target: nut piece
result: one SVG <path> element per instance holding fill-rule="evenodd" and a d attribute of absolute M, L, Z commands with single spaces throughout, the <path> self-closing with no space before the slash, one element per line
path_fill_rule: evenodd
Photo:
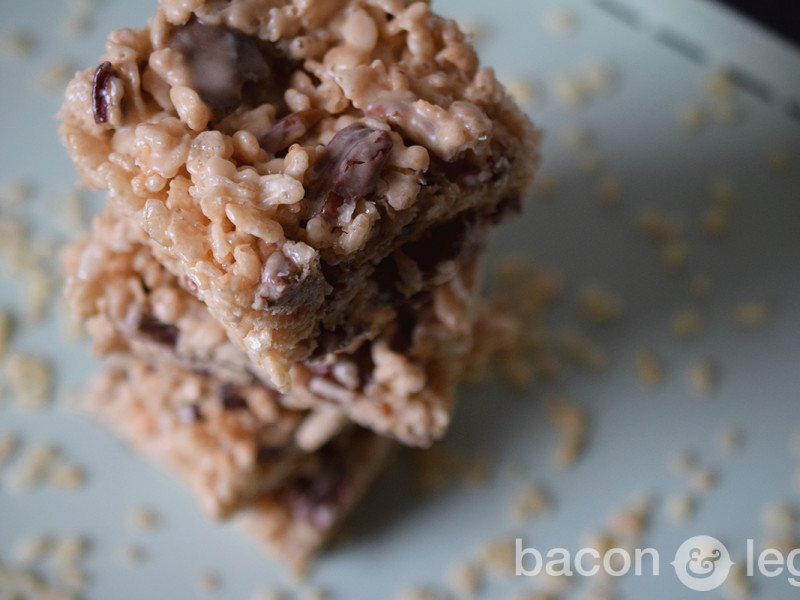
<path fill-rule="evenodd" d="M 361 123 L 355 123 L 337 132 L 309 171 L 308 199 L 311 216 L 319 215 L 328 220 L 335 220 L 342 206 L 368 195 L 374 190 L 393 145 L 392 139 L 388 132 L 369 128 Z"/>

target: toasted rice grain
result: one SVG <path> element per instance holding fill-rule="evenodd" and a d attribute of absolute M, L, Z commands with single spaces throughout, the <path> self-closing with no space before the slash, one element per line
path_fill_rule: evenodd
<path fill-rule="evenodd" d="M 11 334 L 11 317 L 7 312 L 0 310 L 0 360 L 4 357 L 7 351 Z"/>
<path fill-rule="evenodd" d="M 707 396 L 713 393 L 716 387 L 718 380 L 718 370 L 714 363 L 708 360 L 699 360 L 690 366 L 688 376 L 690 385 L 694 393 L 699 396 Z"/>
<path fill-rule="evenodd" d="M 563 8 L 555 8 L 550 10 L 544 15 L 543 24 L 546 31 L 559 36 L 564 36 L 576 32 L 578 22 L 577 17 L 573 12 Z"/>
<path fill-rule="evenodd" d="M 8 358 L 5 372 L 11 387 L 11 391 L 20 407 L 32 409 L 41 409 L 51 402 L 52 382 L 52 373 L 50 367 L 42 358 L 28 355 L 14 354 Z"/>
<path fill-rule="evenodd" d="M 140 531 L 154 531 L 160 526 L 160 519 L 157 513 L 151 508 L 144 506 L 135 506 L 130 512 L 128 518 L 129 525 L 134 529 Z"/>
<path fill-rule="evenodd" d="M 0 467 L 3 467 L 11 461 L 20 445 L 20 440 L 17 434 L 13 432 L 6 432 L 0 435 Z"/>
<path fill-rule="evenodd" d="M 559 432 L 561 438 L 555 450 L 553 457 L 555 464 L 560 467 L 572 466 L 582 452 L 585 446 L 589 422 L 588 413 L 582 408 L 558 396 L 550 396 L 545 399 L 545 409 L 549 418 Z"/>
<path fill-rule="evenodd" d="M 759 300 L 755 300 L 742 303 L 735 307 L 734 314 L 734 319 L 737 324 L 743 327 L 751 328 L 761 325 L 767 320 L 770 315 L 770 308 L 766 301 Z"/>
<path fill-rule="evenodd" d="M 210 569 L 202 569 L 197 576 L 197 586 L 200 591 L 206 593 L 213 593 L 218 591 L 221 586 L 221 579 L 219 573 Z"/>
<path fill-rule="evenodd" d="M 542 487 L 529 483 L 516 492 L 511 508 L 511 515 L 512 521 L 516 524 L 522 524 L 538 517 L 550 511 L 552 507 L 549 496 Z"/>
<path fill-rule="evenodd" d="M 140 564 L 145 561 L 146 555 L 144 549 L 139 546 L 130 544 L 128 545 L 123 545 L 117 549 L 116 555 L 120 563 L 130 566 Z"/>
<path fill-rule="evenodd" d="M 635 351 L 634 358 L 634 363 L 639 381 L 650 388 L 658 385 L 663 381 L 664 373 L 663 365 L 661 361 L 651 350 L 644 348 L 640 348 Z"/>
<path fill-rule="evenodd" d="M 583 320 L 592 325 L 603 325 L 612 323 L 618 321 L 622 314 L 623 308 L 623 304 L 619 297 L 604 287 L 598 284 L 586 284 L 579 292 L 578 301 L 579 313 Z"/>
<path fill-rule="evenodd" d="M 460 561 L 450 565 L 447 571 L 447 579 L 450 589 L 460 597 L 471 597 L 475 596 L 480 592 L 482 584 L 482 576 L 481 569 L 474 563 L 467 561 Z"/>
<path fill-rule="evenodd" d="M 672 333 L 676 338 L 683 339 L 688 339 L 696 337 L 702 329 L 703 323 L 700 313 L 695 309 L 685 309 L 677 313 L 673 318 L 671 324 L 671 329 Z"/>
<path fill-rule="evenodd" d="M 491 575 L 503 577 L 509 577 L 514 575 L 516 566 L 516 538 L 512 537 L 503 537 L 490 540 L 484 543 L 479 550 L 478 563 L 481 568 Z"/>
<path fill-rule="evenodd" d="M 690 495 L 686 493 L 678 493 L 668 497 L 665 505 L 667 517 L 675 524 L 682 524 L 688 521 L 693 515 L 696 509 L 696 503 L 694 498 Z"/>
<path fill-rule="evenodd" d="M 690 133 L 695 133 L 701 130 L 707 123 L 708 118 L 706 113 L 700 105 L 696 104 L 689 104 L 682 107 L 679 112 L 679 123 L 683 130 Z"/>
<path fill-rule="evenodd" d="M 21 30 L 15 30 L 0 33 L 0 57 L 8 59 L 27 57 L 32 54 L 35 44 L 33 36 L 28 32 Z"/>

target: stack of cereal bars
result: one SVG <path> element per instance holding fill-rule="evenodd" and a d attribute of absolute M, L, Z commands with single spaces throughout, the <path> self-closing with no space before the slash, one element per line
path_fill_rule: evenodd
<path fill-rule="evenodd" d="M 111 32 L 100 64 L 77 74 L 67 89 L 59 134 L 86 185 L 106 190 L 107 203 L 88 234 L 71 244 L 64 256 L 69 306 L 91 334 L 96 352 L 109 358 L 86 394 L 85 406 L 134 448 L 166 464 L 192 488 L 204 509 L 215 519 L 241 513 L 249 530 L 295 567 L 303 567 L 369 485 L 396 444 L 427 447 L 447 430 L 479 303 L 480 269 L 491 229 L 517 211 L 538 162 L 538 133 L 487 68 L 479 68 L 475 50 L 453 22 L 433 14 L 427 3 L 404 0 L 206 0 L 162 0 L 146 28 Z"/>

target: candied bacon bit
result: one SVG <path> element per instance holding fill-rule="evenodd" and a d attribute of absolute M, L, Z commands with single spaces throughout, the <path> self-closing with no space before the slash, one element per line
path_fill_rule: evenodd
<path fill-rule="evenodd" d="M 336 218 L 341 207 L 348 203 L 371 194 L 377 185 L 379 176 L 387 160 L 393 145 L 392 138 L 388 132 L 369 128 L 362 123 L 357 122 L 337 132 L 324 149 L 321 155 L 309 170 L 308 198 L 312 216 L 319 214 L 330 221 Z"/>
<path fill-rule="evenodd" d="M 139 332 L 157 342 L 173 348 L 176 346 L 179 333 L 179 329 L 174 325 L 166 324 L 150 314 L 146 314 L 141 317 L 138 328 Z"/>
<path fill-rule="evenodd" d="M 247 401 L 232 384 L 226 382 L 221 389 L 220 400 L 223 408 L 227 410 L 246 410 L 249 406 Z"/>
<path fill-rule="evenodd" d="M 188 425 L 203 421 L 203 416 L 197 404 L 186 404 L 178 407 L 177 412 L 178 417 L 181 422 Z"/>
<path fill-rule="evenodd" d="M 318 109 L 308 109 L 293 112 L 276 122 L 260 139 L 260 144 L 265 151 L 275 154 L 287 148 L 300 139 L 324 117 L 326 113 Z"/>
<path fill-rule="evenodd" d="M 102 124 L 108 122 L 109 112 L 109 96 L 110 92 L 109 88 L 112 78 L 118 77 L 117 73 L 113 66 L 109 61 L 105 61 L 97 67 L 93 78 L 92 101 L 92 107 L 95 123 Z"/>

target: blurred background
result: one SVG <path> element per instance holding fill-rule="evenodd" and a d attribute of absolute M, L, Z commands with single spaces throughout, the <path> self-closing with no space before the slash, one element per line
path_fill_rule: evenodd
<path fill-rule="evenodd" d="M 259 591 L 284 589 L 292 598 L 319 589 L 344 600 L 455 597 L 464 572 L 479 575 L 478 598 L 796 598 L 787 577 L 745 576 L 747 539 L 757 548 L 779 548 L 785 554 L 798 547 L 800 494 L 800 61 L 790 17 L 771 18 L 780 35 L 721 4 L 702 0 L 495 0 L 434 0 L 433 6 L 471 32 L 484 64 L 490 64 L 545 134 L 540 173 L 522 218 L 504 227 L 493 243 L 487 287 L 512 307 L 534 273 L 559 283 L 555 301 L 520 315 L 537 344 L 526 356 L 507 356 L 480 382 L 465 384 L 452 430 L 434 451 L 402 454 L 348 521 L 345 534 L 319 561 L 308 581 L 298 584 L 233 525 L 213 525 L 202 516 L 189 492 L 169 475 L 125 450 L 111 435 L 66 407 L 96 364 L 84 339 L 75 340 L 60 303 L 57 251 L 85 225 L 75 208 L 92 213 L 98 198 L 75 192 L 76 175 L 56 136 L 56 115 L 66 82 L 76 70 L 95 63 L 110 29 L 143 25 L 153 9 L 152 2 L 34 0 L 3 5 L 0 29 L 0 266 L 0 309 L 11 322 L 8 346 L 1 358 L 0 458 L 0 599 L 5 570 L 19 559 L 20 545 L 38 536 L 85 536 L 91 546 L 81 564 L 91 581 L 80 598 L 122 600 L 155 597 L 248 599 Z M 517 537 L 528 547 L 569 550 L 627 544 L 659 551 L 660 576 L 528 578 L 507 571 Z M 702 533 L 722 539 L 736 564 L 725 585 L 711 593 L 690 592 L 678 581 L 669 563 L 683 540 Z M 26 448 L 57 447 L 72 475 L 63 486 L 14 487 L 14 461 Z M 24 409 L 10 391 L 20 366 L 52 383 L 46 407 Z M 130 527 L 129 516 L 137 506 L 151 507 L 160 525 L 150 532 Z M 219 590 L 204 593 L 203 580 L 214 576 Z M 770 3 L 738 3 L 755 12 Z M 2 452 L 16 438 L 17 454 Z"/>

